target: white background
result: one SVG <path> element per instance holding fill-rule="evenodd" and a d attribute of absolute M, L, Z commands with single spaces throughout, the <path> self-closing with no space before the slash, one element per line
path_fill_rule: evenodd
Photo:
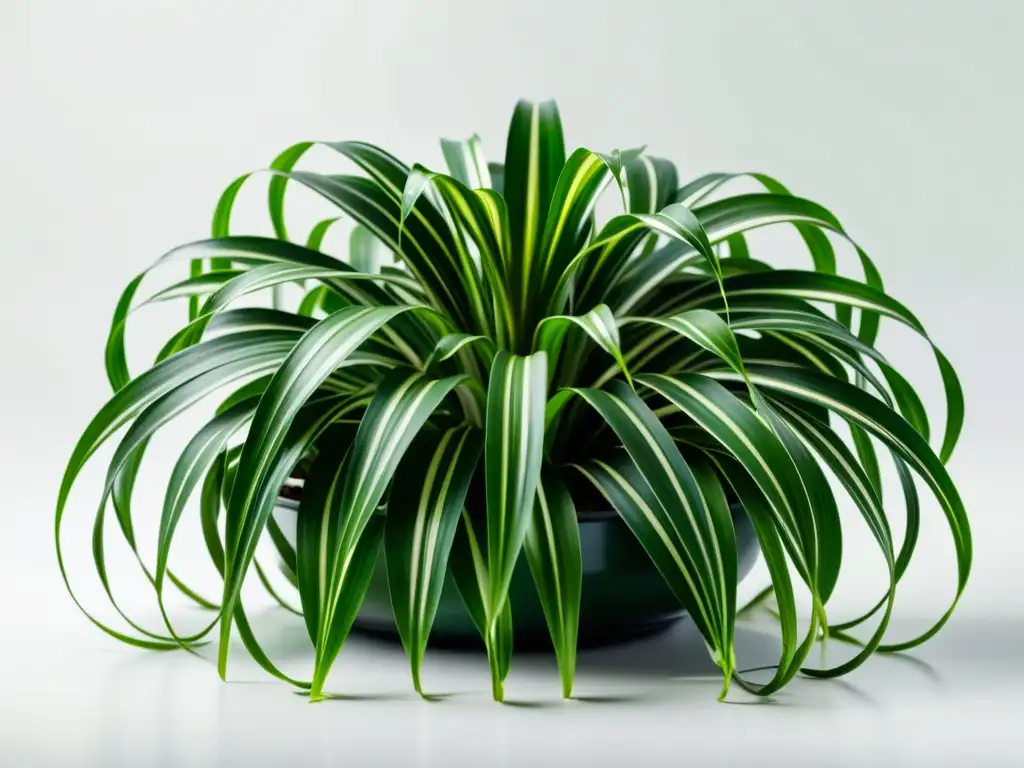
<path fill-rule="evenodd" d="M 1019 632 L 1024 596 L 1017 554 L 1024 539 L 1019 480 L 1023 422 L 1015 328 L 1023 270 L 1017 232 L 1024 158 L 1019 34 L 1024 6 L 1015 2 L 154 2 L 7 0 L 0 6 L 0 186 L 4 364 L 0 378 L 0 478 L 6 491 L 0 531 L 0 664 L 10 665 L 17 695 L 29 703 L 4 717 L 3 751 L 55 761 L 64 753 L 29 737 L 40 717 L 61 719 L 85 707 L 103 714 L 105 699 L 67 697 L 82 686 L 108 686 L 111 676 L 82 661 L 83 648 L 126 659 L 116 685 L 143 691 L 153 673 L 185 664 L 122 650 L 96 634 L 76 613 L 59 582 L 52 550 L 53 503 L 63 466 L 82 427 L 107 397 L 101 351 L 116 298 L 126 281 L 174 244 L 206 236 L 213 204 L 224 186 L 239 173 L 265 166 L 277 151 L 300 139 L 368 139 L 411 161 L 440 166 L 439 138 L 480 133 L 492 158 L 501 160 L 508 117 L 516 99 L 557 97 L 569 145 L 601 150 L 643 144 L 674 160 L 685 179 L 713 170 L 762 170 L 783 179 L 795 192 L 825 203 L 876 260 L 890 293 L 912 307 L 963 376 L 968 409 L 961 445 L 949 466 L 970 512 L 976 545 L 972 581 L 949 633 L 977 639 L 977 655 L 991 657 L 1008 632 Z M 940 615 L 953 593 L 952 546 L 938 507 L 928 502 L 919 555 L 897 611 L 907 622 Z M 104 753 L 122 735 L 78 723 L 85 745 L 76 760 L 232 761 L 242 748 L 231 740 L 190 757 L 138 742 L 138 752 Z M 184 695 L 146 688 L 148 697 L 170 696 L 157 716 L 138 727 L 192 733 L 184 708 L 249 694 L 218 686 L 212 669 L 187 667 L 198 692 Z M 841 615 L 870 603 L 878 591 L 880 562 L 861 534 L 847 537 L 847 577 L 835 599 Z M 938 378 L 926 347 L 908 333 L 884 325 L 880 345 L 919 384 L 930 408 L 941 408 Z M 83 539 L 100 478 L 96 469 L 74 494 L 68 537 L 87 578 L 87 540 Z M 181 318 L 179 309 L 142 317 L 131 342 L 141 361 Z M 705 688 L 686 699 L 711 728 L 727 729 Z M 258 181 L 240 199 L 243 227 L 261 222 Z M 292 698 L 283 687 L 260 693 L 253 723 Z M 157 445 L 151 455 L 153 500 L 175 445 Z M 443 732 L 414 700 L 402 705 L 428 732 Z M 405 757 L 429 762 L 445 757 L 445 739 Z M 793 241 L 765 240 L 772 255 L 788 262 Z M 597 716 L 574 711 L 573 727 L 601 727 Z M 296 199 L 297 227 L 320 210 Z M 643 740 L 656 753 L 669 731 L 650 730 Z M 661 703 L 634 716 L 665 718 Z M 507 742 L 525 720 L 507 720 Z M 855 261 L 847 253 L 840 265 L 855 275 Z M 375 703 L 379 718 L 391 718 L 387 703 Z M 483 675 L 467 684 L 485 694 Z M 612 720 L 630 721 L 627 703 Z M 850 760 L 870 760 L 869 752 L 850 752 Z"/>

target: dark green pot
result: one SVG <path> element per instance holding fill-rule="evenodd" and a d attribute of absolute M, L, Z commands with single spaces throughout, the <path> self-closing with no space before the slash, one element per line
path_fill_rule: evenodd
<path fill-rule="evenodd" d="M 636 538 L 615 512 L 589 514 L 579 520 L 583 573 L 578 644 L 582 647 L 602 645 L 631 639 L 662 630 L 683 616 L 685 612 Z M 510 599 L 513 607 L 515 647 L 520 650 L 551 648 L 546 623 L 525 558 L 519 557 L 511 584 Z M 446 578 L 430 638 L 431 645 L 439 647 L 475 647 L 481 645 L 480 637 L 465 608 L 450 574 Z M 383 552 L 378 560 L 366 597 L 353 628 L 371 634 L 397 638 L 397 630 L 392 611 Z M 740 506 L 733 504 L 732 515 L 736 531 L 739 560 L 739 579 L 744 578 L 756 562 L 759 551 L 752 525 Z M 294 502 L 282 501 L 275 516 L 288 536 L 294 533 Z"/>

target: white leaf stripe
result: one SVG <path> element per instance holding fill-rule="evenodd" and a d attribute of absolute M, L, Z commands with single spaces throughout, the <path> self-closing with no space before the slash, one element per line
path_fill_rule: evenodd
<path fill-rule="evenodd" d="M 529 130 L 528 171 L 526 182 L 526 195 L 522 234 L 522 273 L 524 277 L 521 286 L 523 292 L 520 298 L 522 307 L 528 306 L 530 282 L 529 276 L 533 273 L 533 260 L 540 204 L 539 199 L 539 171 L 540 156 L 539 145 L 540 121 L 540 103 L 534 103 L 531 107 Z"/>
<path fill-rule="evenodd" d="M 428 599 L 427 586 L 430 581 L 444 500 L 447 494 L 455 467 L 454 463 L 450 464 L 440 487 L 437 491 L 439 499 L 428 511 L 427 503 L 429 499 L 427 489 L 433 487 L 437 471 L 437 463 L 442 449 L 447 446 L 451 432 L 443 436 L 442 443 L 428 472 L 423 499 L 414 529 L 412 564 L 420 566 L 413 569 L 412 581 L 410 591 L 410 615 L 417 615 L 419 627 L 425 626 Z M 429 528 L 426 537 L 427 547 L 421 558 L 420 548 L 424 537 L 424 526 Z M 423 570 L 423 579 L 417 583 L 418 569 Z M 419 594 L 419 607 L 418 612 L 415 603 Z M 463 444 L 467 436 L 463 434 L 462 440 Z"/>
<path fill-rule="evenodd" d="M 341 491 L 344 477 L 348 466 L 347 461 L 339 462 L 333 475 L 323 503 L 319 544 L 318 570 L 319 622 L 318 626 L 321 631 L 329 620 L 327 571 L 331 558 L 329 546 L 331 530 L 337 525 L 330 512 L 335 509 L 335 499 Z M 319 647 L 319 638 L 316 639 Z"/>
<path fill-rule="evenodd" d="M 805 343 L 801 343 L 802 339 L 796 338 L 792 335 L 778 333 L 774 331 L 765 331 L 764 335 L 782 343 L 796 351 L 822 373 L 835 375 L 838 371 L 837 364 L 818 354 Z M 749 359 L 748 362 L 754 363 L 759 362 L 755 359 Z"/>

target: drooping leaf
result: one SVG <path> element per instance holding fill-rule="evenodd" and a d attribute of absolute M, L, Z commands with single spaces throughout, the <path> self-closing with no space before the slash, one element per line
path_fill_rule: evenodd
<path fill-rule="evenodd" d="M 218 666 L 221 676 L 225 675 L 232 613 L 240 593 L 243 579 L 281 482 L 267 475 L 267 469 L 283 444 L 291 423 L 305 402 L 339 364 L 385 323 L 409 308 L 405 307 L 351 307 L 333 314 L 313 326 L 294 347 L 276 372 L 258 406 L 240 458 L 226 517 L 226 563 L 223 600 L 224 620 L 222 624 Z"/>
<path fill-rule="evenodd" d="M 397 470 L 402 480 L 394 486 L 389 498 L 385 535 L 385 546 L 391 600 L 399 632 L 410 660 L 414 687 L 422 695 L 421 666 L 432 624 L 440 599 L 450 551 L 467 492 L 481 452 L 482 441 L 477 431 L 458 427 L 440 434 L 421 434 Z"/>
<path fill-rule="evenodd" d="M 727 532 L 715 523 L 713 511 L 709 511 L 696 480 L 667 431 L 641 399 L 622 382 L 612 382 L 606 390 L 581 389 L 577 393 L 592 406 L 613 429 L 631 459 L 634 476 L 628 467 L 600 461 L 584 470 L 612 503 L 641 541 L 664 577 L 690 612 L 725 676 L 724 694 L 734 667 L 731 640 L 735 615 L 729 612 L 726 587 L 730 572 L 735 572 L 735 560 L 727 562 L 726 553 L 735 553 L 735 544 L 722 541 L 719 537 L 732 535 L 731 522 Z"/>
<path fill-rule="evenodd" d="M 543 450 L 544 412 L 546 401 L 546 356 L 542 351 L 525 358 L 499 351 L 490 372 L 485 429 L 485 449 L 488 573 L 489 592 L 487 604 L 488 621 L 492 623 L 501 612 L 506 599 L 515 563 L 528 527 L 540 474 Z"/>
<path fill-rule="evenodd" d="M 542 473 L 531 520 L 524 542 L 524 549 L 551 636 L 562 680 L 562 694 L 565 699 L 571 697 L 575 668 L 582 580 L 582 560 L 576 511 L 569 493 L 556 470 L 548 467 Z"/>
<path fill-rule="evenodd" d="M 620 348 L 618 324 L 608 307 L 600 304 L 584 316 L 548 316 L 537 328 L 533 346 L 535 351 L 543 351 L 547 354 L 549 369 L 549 376 L 553 376 L 562 350 L 567 331 L 574 326 L 584 331 L 596 344 L 613 358 L 628 381 L 630 374 Z"/>
<path fill-rule="evenodd" d="M 463 375 L 434 380 L 419 373 L 398 370 L 386 377 L 380 384 L 361 421 L 355 436 L 341 492 L 336 501 L 338 508 L 335 544 L 330 549 L 322 583 L 316 667 L 311 695 L 317 697 L 322 691 L 322 686 L 351 626 L 350 614 L 354 617 L 361 594 L 347 589 L 351 564 L 363 547 L 364 530 L 371 520 L 400 461 L 420 429 L 445 397 L 463 380 Z"/>

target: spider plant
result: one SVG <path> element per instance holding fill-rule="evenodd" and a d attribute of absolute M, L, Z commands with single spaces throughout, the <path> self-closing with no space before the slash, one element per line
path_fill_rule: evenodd
<path fill-rule="evenodd" d="M 494 698 L 500 700 L 511 657 L 512 607 L 507 597 L 514 564 L 524 551 L 550 630 L 565 697 L 573 685 L 581 583 L 578 515 L 593 510 L 594 489 L 625 521 L 695 624 L 723 675 L 723 697 L 731 681 L 767 696 L 799 674 L 828 678 L 851 671 L 875 652 L 899 651 L 925 641 L 946 623 L 967 581 L 972 551 L 966 511 L 945 467 L 963 423 L 963 393 L 950 363 L 934 348 L 947 402 L 939 451 L 931 449 L 927 411 L 907 379 L 874 347 L 881 317 L 905 324 L 932 345 L 917 317 L 885 292 L 874 264 L 830 212 L 763 174 L 709 174 L 680 185 L 673 163 L 640 150 L 567 153 L 556 104 L 523 102 L 514 108 L 503 164 L 486 162 L 479 139 L 441 142 L 447 173 L 409 165 L 362 141 L 321 143 L 358 171 L 341 176 L 294 169 L 313 142 L 296 143 L 270 165 L 269 214 L 275 237 L 231 235 L 232 208 L 248 173 L 230 184 L 216 205 L 211 238 L 176 247 L 153 265 L 188 262 L 190 276 L 136 302 L 144 271 L 128 284 L 114 312 L 104 360 L 114 394 L 88 425 L 68 463 L 56 508 L 57 553 L 68 590 L 59 532 L 69 493 L 83 466 L 102 444 L 126 427 L 110 461 L 96 516 L 93 552 L 101 584 L 126 625 L 118 630 L 81 608 L 101 630 L 136 647 L 188 650 L 217 638 L 219 674 L 225 676 L 232 626 L 256 661 L 271 674 L 322 698 L 326 678 L 352 626 L 380 551 L 385 560 L 393 609 L 416 688 L 444 576 L 449 569 L 487 648 Z M 171 471 L 160 517 L 155 565 L 137 558 L 153 588 L 165 627 L 149 629 L 118 607 L 105 567 L 104 516 L 110 503 L 124 539 L 138 557 L 131 493 L 149 440 L 167 421 L 218 392 L 221 399 L 211 419 L 191 438 Z M 950 609 L 918 638 L 885 639 L 898 584 L 913 556 L 919 523 L 918 479 L 930 490 L 947 519 L 957 553 L 957 590 Z M 246 615 L 241 588 L 250 569 L 271 586 L 254 553 L 265 534 L 273 540 L 293 575 L 315 659 L 311 680 L 291 679 L 263 651 Z M 781 627 L 781 657 L 768 682 L 750 680 L 735 664 L 737 554 L 730 505 L 739 503 L 752 521 L 771 579 Z M 827 609 L 840 573 L 843 531 L 833 486 L 849 497 L 880 550 L 889 586 L 868 611 L 828 627 Z M 169 552 L 187 501 L 197 493 L 205 542 L 224 587 L 218 601 L 202 597 L 169 569 Z M 132 376 L 126 363 L 125 324 L 140 306 L 175 299 L 188 300 L 188 321 L 169 338 L 148 370 Z M 775 269 L 751 253 L 747 232 L 771 225 L 794 226 L 809 254 L 808 269 Z M 285 191 L 296 184 L 313 191 L 340 211 L 297 240 L 284 223 Z M 829 669 L 807 664 L 810 647 L 827 631 L 839 637 L 874 618 L 875 626 L 850 660 Z M 179 633 L 163 605 L 167 582 L 217 614 L 201 632 Z M 304 479 L 294 548 L 271 516 L 281 488 L 299 467 Z M 905 535 L 897 546 L 883 500 L 878 448 L 889 454 L 901 485 Z M 353 225 L 346 260 L 324 253 L 324 237 L 337 220 Z M 836 244 L 860 258 L 861 279 L 837 275 Z M 279 293 L 285 285 L 302 285 L 305 298 L 287 310 Z M 595 204 L 606 191 L 620 212 L 599 223 Z M 274 294 L 272 306 L 238 306 L 238 300 L 260 291 Z M 729 195 L 740 177 L 762 191 Z M 797 599 L 809 601 L 810 619 L 797 623 Z M 467 503 L 473 483 L 483 488 L 480 504 Z"/>

